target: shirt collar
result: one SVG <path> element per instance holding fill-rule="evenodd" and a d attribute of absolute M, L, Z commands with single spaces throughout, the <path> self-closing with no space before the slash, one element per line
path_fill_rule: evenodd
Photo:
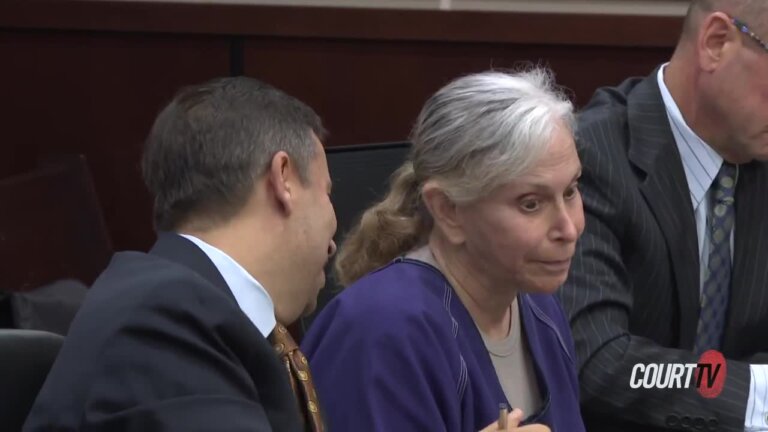
<path fill-rule="evenodd" d="M 203 251 L 221 274 L 234 296 L 240 308 L 249 319 L 266 338 L 275 329 L 276 322 L 273 302 L 269 294 L 261 284 L 237 262 L 224 252 L 196 237 L 186 234 L 178 234 L 191 241 Z"/>
<path fill-rule="evenodd" d="M 670 124 L 682 161 L 694 209 L 696 209 L 703 200 L 709 188 L 723 163 L 723 159 L 688 126 L 664 81 L 664 70 L 668 64 L 668 62 L 659 68 L 657 75 L 658 84 L 668 116 Z"/>

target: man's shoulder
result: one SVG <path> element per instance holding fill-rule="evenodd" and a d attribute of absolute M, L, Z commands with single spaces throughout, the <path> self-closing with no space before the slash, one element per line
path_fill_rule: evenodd
<path fill-rule="evenodd" d="M 598 129 L 612 128 L 615 129 L 623 129 L 628 121 L 628 104 L 633 92 L 640 83 L 647 78 L 639 77 L 632 77 L 627 79 L 617 86 L 611 87 L 600 87 L 594 94 L 589 102 L 579 113 L 577 119 L 579 132 L 592 132 Z"/>
<path fill-rule="evenodd" d="M 85 311 L 97 309 L 103 311 L 119 311 L 132 310 L 137 314 L 159 312 L 168 308 L 179 308 L 193 312 L 198 309 L 208 315 L 218 310 L 228 311 L 238 306 L 226 291 L 220 287 L 216 286 L 192 269 L 185 266 L 151 254 L 140 252 L 120 252 L 115 254 L 110 263 L 91 287 L 82 308 Z M 195 307 L 202 304 L 209 305 L 203 308 Z"/>
<path fill-rule="evenodd" d="M 117 252 L 106 268 L 95 282 L 92 288 L 97 288 L 104 285 L 138 285 L 142 287 L 153 286 L 153 282 L 164 283 L 178 281 L 197 286 L 213 285 L 195 270 L 184 265 L 153 254 L 135 251 Z"/>
<path fill-rule="evenodd" d="M 251 324 L 239 308 L 234 298 L 223 289 L 210 283 L 191 269 L 150 254 L 135 252 L 122 252 L 115 255 L 109 265 L 90 289 L 70 329 L 67 344 L 78 347 L 81 353 L 101 352 L 108 348 L 114 352 L 120 352 L 146 335 L 136 331 L 151 331 L 154 335 L 167 334 L 178 340 L 199 340 L 213 333 L 231 335 L 245 331 Z M 227 340 L 241 340 L 240 336 L 232 336 Z M 79 359 L 81 354 L 69 354 Z"/>

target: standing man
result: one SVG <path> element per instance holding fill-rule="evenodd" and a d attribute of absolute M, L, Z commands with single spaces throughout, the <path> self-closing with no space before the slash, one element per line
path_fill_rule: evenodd
<path fill-rule="evenodd" d="M 307 105 L 257 80 L 241 77 L 220 79 L 183 89 L 159 115 L 149 135 L 143 162 L 144 179 L 155 198 L 154 217 L 159 236 L 149 253 L 118 252 L 91 289 L 70 330 L 69 335 L 25 425 L 24 431 L 284 431 L 319 430 L 323 428 L 305 360 L 283 327 L 315 308 L 317 292 L 324 284 L 323 268 L 336 247 L 332 240 L 337 224 L 329 196 L 331 184 L 322 143 L 324 132 L 320 119 Z"/>
<path fill-rule="evenodd" d="M 768 4 L 766 0 L 700 0 L 691 2 L 680 40 L 671 60 L 645 78 L 629 79 L 616 88 L 599 89 L 580 117 L 578 146 L 583 166 L 582 187 L 587 229 L 579 242 L 568 282 L 560 292 L 563 304 L 570 317 L 579 360 L 583 407 L 588 431 L 652 431 L 677 430 L 742 431 L 768 430 L 768 372 L 765 365 L 768 351 L 768 213 L 768 145 Z M 630 380 L 636 364 L 696 363 L 704 350 L 720 350 L 728 361 L 724 390 L 714 399 L 703 398 L 694 388 L 670 389 L 630 388 Z"/>

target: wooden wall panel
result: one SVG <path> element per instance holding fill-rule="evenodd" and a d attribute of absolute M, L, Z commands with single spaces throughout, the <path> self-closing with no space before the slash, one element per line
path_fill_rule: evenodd
<path fill-rule="evenodd" d="M 323 118 L 330 133 L 327 145 L 341 145 L 404 140 L 422 105 L 428 96 L 451 79 L 464 74 L 490 69 L 509 69 L 531 64 L 546 65 L 554 71 L 558 83 L 568 88 L 577 105 L 584 105 L 598 86 L 617 84 L 627 76 L 648 74 L 671 54 L 671 48 L 649 47 L 627 49 L 622 47 L 430 42 L 283 39 L 251 38 L 244 42 L 244 71 L 246 75 L 258 78 L 277 86 L 311 105 Z"/>
<path fill-rule="evenodd" d="M 263 6 L 243 4 L 214 4 L 189 1 L 42 0 L 3 0 L 0 4 L 0 28 L 18 28 L 186 34 L 208 34 L 295 38 L 421 41 L 513 43 L 531 44 L 580 45 L 664 47 L 674 45 L 683 19 L 671 16 L 587 14 L 525 13 L 348 8 Z"/>
<path fill-rule="evenodd" d="M 0 175 L 16 174 L 31 169 L 38 159 L 52 153 L 83 153 L 86 157 L 112 239 L 117 249 L 148 247 L 153 240 L 150 213 L 150 201 L 140 177 L 139 161 L 144 139 L 156 114 L 180 86 L 228 74 L 229 60 L 229 43 L 224 37 L 214 37 L 45 31 L 7 31 L 0 31 L 0 81 L 4 84 L 0 115 L 4 122 Z"/>
<path fill-rule="evenodd" d="M 156 113 L 179 87 L 215 77 L 242 73 L 262 79 L 307 102 L 321 114 L 331 132 L 328 146 L 403 140 L 426 97 L 453 77 L 491 67 L 508 68 L 522 61 L 541 62 L 554 68 L 558 82 L 570 88 L 578 105 L 584 104 L 597 86 L 617 83 L 626 76 L 647 74 L 670 54 L 683 20 L 673 17 L 419 11 L 288 7 L 170 2 L 62 0 L 5 0 L 0 3 L 0 78 L 0 116 L 4 124 L 0 152 L 0 177 L 21 173 L 34 167 L 38 159 L 52 153 L 83 153 L 86 157 L 115 249 L 144 249 L 151 244 L 150 200 L 139 177 L 139 158 L 144 138 Z"/>

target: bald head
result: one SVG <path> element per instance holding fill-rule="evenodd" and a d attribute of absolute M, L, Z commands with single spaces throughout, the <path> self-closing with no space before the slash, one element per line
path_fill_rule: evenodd
<path fill-rule="evenodd" d="M 682 40 L 690 39 L 695 37 L 703 20 L 710 14 L 714 12 L 723 12 L 733 17 L 749 23 L 750 27 L 754 31 L 762 33 L 768 28 L 766 21 L 768 18 L 768 0 L 692 0 L 685 19 Z"/>
<path fill-rule="evenodd" d="M 694 132 L 725 159 L 733 163 L 741 163 L 751 160 L 768 160 L 768 97 L 768 56 L 757 39 L 768 38 L 768 0 L 693 0 L 685 22 L 685 29 L 672 57 L 664 70 L 664 81 L 687 124 Z M 746 34 L 741 25 L 734 25 L 731 19 L 738 19 L 756 35 Z"/>

